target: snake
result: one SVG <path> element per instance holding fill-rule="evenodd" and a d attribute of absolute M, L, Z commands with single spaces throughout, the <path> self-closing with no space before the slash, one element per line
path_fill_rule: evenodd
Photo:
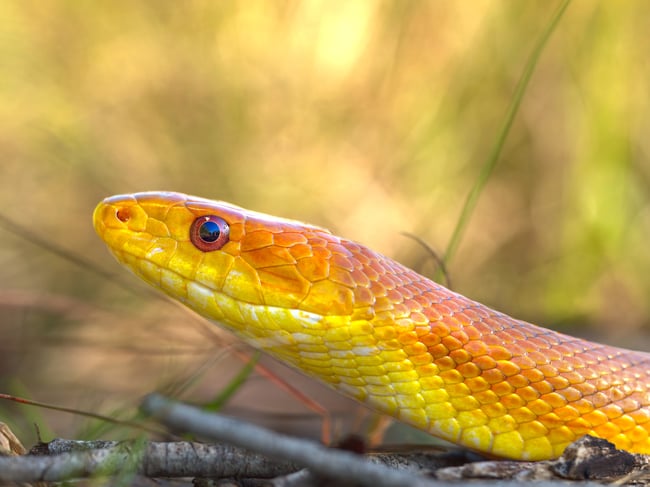
<path fill-rule="evenodd" d="M 466 448 L 496 458 L 534 461 L 557 458 L 570 443 L 586 435 L 602 438 L 629 452 L 650 453 L 650 354 L 587 341 L 518 320 L 450 290 L 370 248 L 313 225 L 243 209 L 235 205 L 174 192 L 145 192 L 110 196 L 99 203 L 93 214 L 94 228 L 115 258 L 135 275 L 260 350 L 378 412 Z"/>

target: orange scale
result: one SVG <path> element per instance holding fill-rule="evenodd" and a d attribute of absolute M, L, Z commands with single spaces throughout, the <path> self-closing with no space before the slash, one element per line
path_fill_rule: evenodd
<path fill-rule="evenodd" d="M 530 337 L 526 339 L 527 344 L 529 345 L 533 348 L 539 350 L 545 350 L 549 348 L 549 344 L 544 338 L 544 336 L 533 336 L 535 337 Z"/>
<path fill-rule="evenodd" d="M 569 386 L 569 381 L 562 376 L 557 375 L 559 376 L 551 377 L 546 377 L 548 378 L 546 380 L 550 383 L 554 390 L 559 390 L 564 389 Z"/>
<path fill-rule="evenodd" d="M 327 247 L 333 254 L 337 254 L 348 257 L 351 257 L 353 254 L 349 249 L 344 246 L 337 243 L 329 242 L 328 241 L 327 246 Z"/>
<path fill-rule="evenodd" d="M 408 344 L 402 347 L 404 351 L 412 360 L 416 357 L 429 357 L 429 361 L 431 361 L 431 357 L 428 351 L 427 347 L 420 342 L 413 342 L 415 343 Z M 402 340 L 401 334 L 398 339 L 401 344 Z"/>
<path fill-rule="evenodd" d="M 495 369 L 497 366 L 497 362 L 491 357 L 487 355 L 480 355 L 482 356 L 475 357 L 473 361 L 481 370 L 486 371 L 491 369 Z"/>
<path fill-rule="evenodd" d="M 495 368 L 495 369 L 484 370 L 481 375 L 481 376 L 487 383 L 491 384 L 495 384 L 504 383 L 505 379 L 505 375 L 499 370 Z M 513 386 L 507 385 L 508 388 L 511 388 Z"/>
<path fill-rule="evenodd" d="M 526 352 L 527 357 L 536 363 L 538 367 L 544 365 L 549 364 L 549 360 L 547 355 L 536 350 L 528 349 L 527 354 Z"/>
<path fill-rule="evenodd" d="M 361 286 L 355 286 L 353 290 L 354 299 L 355 307 L 367 307 L 372 305 L 375 301 L 374 295 L 372 293 L 368 288 Z"/>
<path fill-rule="evenodd" d="M 399 318 L 400 317 L 406 317 L 410 314 L 408 309 L 407 306 L 402 303 L 393 303 L 393 310 L 395 317 Z"/>
<path fill-rule="evenodd" d="M 583 398 L 576 401 L 572 404 L 581 415 L 583 415 L 593 411 L 595 408 L 593 404 L 589 399 Z"/>
<path fill-rule="evenodd" d="M 628 415 L 624 415 L 612 421 L 617 427 L 619 427 L 622 432 L 628 431 L 636 427 L 636 423 L 632 417 Z"/>
<path fill-rule="evenodd" d="M 440 322 L 436 322 L 431 325 L 431 332 L 442 338 L 448 336 L 450 332 L 449 328 L 442 323 Z"/>
<path fill-rule="evenodd" d="M 471 364 L 464 364 L 459 366 L 457 370 L 466 378 L 465 382 L 468 388 L 474 393 L 486 391 L 490 389 L 490 385 L 481 377 L 472 375 L 475 370 L 463 368 Z"/>
<path fill-rule="evenodd" d="M 600 378 L 593 383 L 598 391 L 607 391 L 613 386 L 612 382 L 604 378 Z"/>
<path fill-rule="evenodd" d="M 529 386 L 524 386 L 516 389 L 516 393 L 520 396 L 527 402 L 535 401 L 540 397 L 540 393 L 535 389 Z M 511 385 L 515 385 L 509 381 Z"/>
<path fill-rule="evenodd" d="M 417 364 L 416 362 L 412 360 L 413 365 L 417 367 L 415 369 L 420 378 L 420 386 L 424 389 L 437 389 L 440 387 L 438 373 L 439 375 L 439 368 L 434 364 L 430 362 L 422 365 Z"/>
<path fill-rule="evenodd" d="M 241 239 L 240 244 L 240 250 L 243 252 L 255 250 L 265 248 L 274 245 L 274 235 L 268 231 L 264 230 L 259 230 L 257 231 L 249 232 Z"/>
<path fill-rule="evenodd" d="M 391 319 L 392 317 L 393 305 L 391 301 L 387 297 L 383 296 L 379 296 L 374 293 L 376 298 L 375 300 L 374 309 L 376 313 L 387 312 L 391 312 Z"/>
<path fill-rule="evenodd" d="M 586 365 L 584 361 L 581 357 L 574 356 L 572 357 L 566 357 L 565 360 L 566 364 L 570 365 L 575 370 L 580 370 L 584 369 Z"/>
<path fill-rule="evenodd" d="M 557 369 L 551 365 L 549 364 L 539 364 L 538 362 L 538 370 L 539 370 L 543 373 L 546 378 L 550 378 L 554 377 L 558 375 Z"/>
<path fill-rule="evenodd" d="M 641 408 L 640 402 L 636 400 L 631 398 L 627 398 L 617 404 L 621 405 L 620 406 L 623 412 L 628 412 L 635 411 Z"/>
<path fill-rule="evenodd" d="M 573 421 L 580 417 L 580 413 L 572 406 L 566 406 L 555 409 L 555 413 L 564 421 Z"/>
<path fill-rule="evenodd" d="M 553 388 L 549 382 L 545 380 L 541 380 L 543 381 L 533 382 L 532 381 L 531 386 L 541 394 L 548 394 L 552 392 L 553 392 Z"/>
<path fill-rule="evenodd" d="M 426 309 L 426 308 L 430 307 L 431 303 L 430 302 L 426 297 L 426 296 L 422 294 L 418 294 L 420 295 L 414 296 L 414 300 L 419 304 L 422 310 Z"/>
<path fill-rule="evenodd" d="M 407 346 L 411 346 L 416 343 L 421 345 L 415 332 L 413 331 L 406 332 L 402 332 L 397 335 L 397 339 L 400 344 L 404 345 L 404 348 L 406 352 Z M 426 347 L 422 346 L 424 349 L 419 351 L 421 352 L 426 351 Z"/>
<path fill-rule="evenodd" d="M 609 420 L 605 414 L 602 411 L 596 410 L 591 412 L 583 414 L 582 419 L 586 421 L 590 424 L 592 428 L 594 427 L 608 422 Z"/>
<path fill-rule="evenodd" d="M 489 350 L 489 355 L 494 359 L 498 361 L 509 361 L 512 357 L 512 353 L 506 348 L 500 345 L 492 345 Z"/>
<path fill-rule="evenodd" d="M 566 444 L 570 443 L 576 439 L 576 435 L 571 429 L 566 426 L 557 426 L 552 429 L 549 426 L 548 439 L 552 445 L 565 443 Z M 542 422 L 546 427 L 547 425 Z M 564 449 L 564 446 L 561 448 Z"/>
<path fill-rule="evenodd" d="M 405 297 L 403 293 L 399 290 L 392 288 L 389 286 L 386 287 L 388 288 L 387 295 L 388 299 L 390 300 L 394 303 L 403 303 Z"/>
<path fill-rule="evenodd" d="M 510 361 L 506 360 L 497 360 L 497 368 L 502 371 L 505 376 L 509 377 L 514 376 L 520 373 L 521 369 L 514 363 Z"/>
<path fill-rule="evenodd" d="M 589 400 L 591 401 L 595 408 L 599 408 L 604 406 L 608 404 L 610 401 L 606 394 L 602 392 L 597 392 L 597 393 L 590 395 Z"/>
<path fill-rule="evenodd" d="M 370 249 L 364 246 L 359 246 L 358 250 L 357 251 L 357 256 L 360 257 L 365 257 L 367 258 L 367 262 L 365 263 L 369 263 L 373 260 L 377 258 L 375 253 Z"/>
<path fill-rule="evenodd" d="M 428 325 L 428 321 L 426 317 L 420 310 L 419 305 L 415 310 L 412 306 L 409 302 L 409 307 L 411 311 L 410 314 L 410 318 L 415 324 L 420 325 Z"/>
<path fill-rule="evenodd" d="M 620 372 L 623 367 L 621 366 L 621 362 L 618 360 L 610 360 L 606 365 L 610 373 L 616 373 Z"/>
<path fill-rule="evenodd" d="M 567 426 L 577 435 L 581 436 L 589 433 L 592 428 L 591 424 L 587 420 L 582 417 L 579 417 L 574 420 L 568 421 Z"/>
<path fill-rule="evenodd" d="M 512 362 L 516 364 L 520 369 L 525 370 L 534 370 L 537 365 L 531 358 L 525 355 L 520 355 L 514 354 L 516 355 L 512 358 Z"/>
<path fill-rule="evenodd" d="M 551 362 L 562 362 L 565 358 L 560 354 L 556 351 L 552 349 L 547 349 L 538 353 L 542 353 L 544 355 L 546 363 Z"/>
<path fill-rule="evenodd" d="M 523 331 L 513 327 L 508 330 L 508 335 L 513 342 L 522 341 L 527 341 L 529 338 Z"/>
<path fill-rule="evenodd" d="M 463 390 L 466 386 L 462 383 L 464 382 L 462 375 L 454 369 L 448 370 L 442 370 L 441 366 L 441 371 L 439 375 L 442 380 L 447 384 L 447 389 L 449 392 L 449 385 L 456 384 L 463 385 Z M 462 394 L 468 396 L 469 392 Z"/>
<path fill-rule="evenodd" d="M 626 433 L 627 435 L 633 443 L 646 443 L 648 440 L 648 435 L 649 435 L 647 430 L 641 426 L 634 426 L 636 427 Z"/>
<path fill-rule="evenodd" d="M 444 347 L 444 345 L 441 345 L 441 339 L 438 335 L 431 333 L 427 329 L 427 334 L 420 335 L 419 338 L 420 342 L 424 344 L 429 350 L 432 355 L 436 356 L 447 355 L 446 347 L 444 353 L 440 354 L 440 353 L 433 350 L 436 346 L 440 346 Z"/>
<path fill-rule="evenodd" d="M 472 322 L 476 322 L 481 320 L 483 318 L 476 312 L 476 308 L 473 308 L 469 307 L 471 308 L 466 308 L 463 310 L 463 314 Z"/>
<path fill-rule="evenodd" d="M 447 317 L 451 315 L 452 313 L 451 309 L 447 306 L 447 301 L 446 299 L 442 299 L 440 303 L 436 305 L 437 310 L 440 312 L 443 317 Z"/>
<path fill-rule="evenodd" d="M 471 325 L 472 321 L 465 313 L 463 309 L 463 311 L 456 312 L 454 316 L 458 323 L 465 327 Z"/>
<path fill-rule="evenodd" d="M 600 409 L 610 420 L 618 418 L 623 415 L 623 411 L 622 408 L 615 404 L 608 404 Z"/>
<path fill-rule="evenodd" d="M 509 376 L 507 380 L 512 386 L 518 389 L 527 387 L 530 383 L 523 375 L 519 374 L 514 374 L 516 375 Z"/>
<path fill-rule="evenodd" d="M 516 422 L 521 424 L 530 422 L 536 420 L 537 415 L 535 414 L 526 407 L 521 407 L 510 410 L 509 413 L 513 418 Z"/>
<path fill-rule="evenodd" d="M 595 386 L 589 382 L 585 381 L 578 383 L 572 383 L 572 386 L 579 390 L 582 395 L 585 396 L 589 395 L 594 394 L 597 392 Z"/>
<path fill-rule="evenodd" d="M 508 348 L 511 353 L 513 358 L 520 356 L 527 356 L 528 354 L 528 349 L 516 342 L 509 345 Z"/>
<path fill-rule="evenodd" d="M 584 363 L 584 368 L 580 368 L 580 373 L 581 375 L 585 381 L 590 380 L 594 380 L 598 378 L 599 377 L 597 373 L 593 370 L 592 371 L 591 366 L 592 365 Z"/>
<path fill-rule="evenodd" d="M 447 371 L 453 369 L 455 370 L 456 364 L 451 357 L 446 356 L 434 360 L 434 363 L 439 367 L 441 371 Z"/>
<path fill-rule="evenodd" d="M 484 317 L 483 322 L 493 331 L 497 331 L 504 330 L 505 328 L 503 321 L 494 319 L 493 317 Z M 512 340 L 508 333 L 504 332 L 500 334 L 503 338 L 509 341 L 513 341 Z"/>
<path fill-rule="evenodd" d="M 358 286 L 369 287 L 370 285 L 370 281 L 367 276 L 362 270 L 358 269 L 354 269 L 351 273 L 352 278 L 356 284 Z"/>
<path fill-rule="evenodd" d="M 298 232 L 281 232 L 273 235 L 273 244 L 284 247 L 292 247 L 299 244 L 306 244 L 308 241 L 307 237 L 303 234 Z"/>
<path fill-rule="evenodd" d="M 411 361 L 414 365 L 419 367 L 424 366 L 431 364 L 433 360 L 431 355 L 427 352 L 423 353 L 415 353 L 415 350 L 413 350 L 414 353 L 409 357 Z M 405 352 L 409 353 L 406 349 Z"/>
<path fill-rule="evenodd" d="M 496 347 L 499 348 L 503 349 L 508 350 L 504 348 L 504 341 L 501 336 L 490 334 L 485 335 L 487 336 L 483 336 L 483 340 L 491 349 Z"/>
<path fill-rule="evenodd" d="M 620 428 L 614 424 L 610 422 L 597 426 L 592 429 L 596 434 L 598 436 L 602 438 L 608 439 L 619 434 L 620 432 Z"/>
<path fill-rule="evenodd" d="M 462 330 L 455 330 L 451 332 L 451 335 L 455 338 L 463 345 L 467 344 L 469 342 L 469 338 L 467 334 Z"/>
<path fill-rule="evenodd" d="M 461 349 L 462 347 L 462 343 L 456 338 L 453 336 L 449 335 L 442 338 L 442 342 L 450 351 L 453 350 Z"/>
<path fill-rule="evenodd" d="M 468 339 L 468 343 L 470 341 L 481 341 L 481 336 L 480 332 L 476 329 L 476 327 L 469 325 L 464 326 L 463 331 L 464 331 Z"/>
<path fill-rule="evenodd" d="M 469 309 L 471 309 L 478 315 L 479 319 L 484 320 L 492 317 L 494 313 L 494 311 L 482 305 L 479 304 Z"/>
<path fill-rule="evenodd" d="M 545 378 L 544 374 L 540 370 L 536 368 L 525 368 L 517 362 L 520 366 L 522 370 L 521 371 L 522 375 L 523 375 L 532 383 L 538 382 L 544 380 Z"/>
<path fill-rule="evenodd" d="M 562 344 L 557 344 L 559 345 L 554 346 L 554 350 L 564 356 L 571 356 L 573 355 L 573 351 L 568 347 Z"/>
<path fill-rule="evenodd" d="M 514 388 L 508 383 L 504 381 L 492 385 L 491 390 L 496 394 L 501 397 L 505 396 L 512 395 Z"/>
<path fill-rule="evenodd" d="M 635 411 L 631 411 L 627 413 L 630 417 L 632 417 L 637 424 L 641 425 L 650 422 L 650 411 L 646 408 L 640 409 Z"/>
<path fill-rule="evenodd" d="M 364 273 L 370 281 L 374 282 L 378 282 L 380 274 L 376 272 L 373 268 L 368 265 L 366 265 L 363 270 Z"/>
<path fill-rule="evenodd" d="M 485 390 L 481 390 L 473 391 L 473 395 L 478 402 L 484 405 L 497 405 L 505 414 L 505 408 L 499 403 L 500 397 L 490 389 Z M 468 379 L 467 383 L 475 379 Z"/>
<path fill-rule="evenodd" d="M 541 422 L 545 427 L 549 429 L 549 442 L 554 443 L 561 441 L 557 438 L 563 437 L 569 429 L 564 426 L 564 421 L 556 414 L 553 412 L 551 413 L 545 414 L 538 416 L 537 420 Z"/>
<path fill-rule="evenodd" d="M 463 348 L 475 358 L 477 358 L 488 354 L 488 348 L 484 342 L 476 340 L 470 340 L 465 344 Z"/>
<path fill-rule="evenodd" d="M 355 266 L 350 258 L 337 254 L 333 254 L 330 260 L 330 264 L 337 267 L 345 270 L 351 272 L 355 270 Z"/>
<path fill-rule="evenodd" d="M 583 397 L 581 393 L 576 388 L 572 387 L 567 387 L 567 388 L 557 391 L 558 393 L 563 395 L 567 401 L 572 402 L 578 401 L 579 400 Z"/>
<path fill-rule="evenodd" d="M 545 401 L 540 399 L 536 399 L 529 402 L 527 406 L 534 413 L 538 416 L 544 415 L 549 413 L 553 411 L 552 406 Z"/>
<path fill-rule="evenodd" d="M 375 269 L 381 277 L 380 278 L 381 281 L 387 289 L 393 289 L 397 286 L 398 282 L 394 278 L 394 276 L 387 274 L 384 268 L 379 265 L 374 266 Z"/>
<path fill-rule="evenodd" d="M 482 340 L 488 340 L 492 333 L 492 330 L 485 324 L 479 321 L 475 321 L 473 325 Z"/>
<path fill-rule="evenodd" d="M 481 409 L 485 414 L 489 418 L 498 418 L 502 417 L 506 415 L 508 411 L 503 404 L 497 402 L 493 403 L 483 402 L 479 401 L 482 404 Z M 476 394 L 475 397 L 479 397 Z"/>
<path fill-rule="evenodd" d="M 315 258 L 305 258 L 297 261 L 296 267 L 299 271 L 308 281 L 312 282 L 323 280 L 327 278 L 329 274 L 329 264 L 327 260 Z"/>
<path fill-rule="evenodd" d="M 612 387 L 608 390 L 604 392 L 609 396 L 610 400 L 616 402 L 621 401 L 626 398 L 627 394 L 624 391 L 622 386 L 618 386 L 616 387 Z"/>
<path fill-rule="evenodd" d="M 510 393 L 502 396 L 501 398 L 501 402 L 506 408 L 510 410 L 517 409 L 524 407 L 526 403 L 524 399 L 518 395 Z"/>
<path fill-rule="evenodd" d="M 463 349 L 459 349 L 451 351 L 450 350 L 449 356 L 458 364 L 462 364 L 468 362 L 472 359 L 471 355 L 466 351 Z"/>
<path fill-rule="evenodd" d="M 553 392 L 546 394 L 542 394 L 539 399 L 547 402 L 554 410 L 563 407 L 567 405 L 567 401 L 565 397 L 555 392 Z"/>
<path fill-rule="evenodd" d="M 308 258 L 313 256 L 312 249 L 309 245 L 303 244 L 297 244 L 288 248 L 291 255 L 297 260 Z"/>
<path fill-rule="evenodd" d="M 256 269 L 284 265 L 291 265 L 296 264 L 296 259 L 291 254 L 288 249 L 281 247 L 271 246 L 269 247 L 261 248 L 243 252 L 241 254 L 243 259 Z"/>

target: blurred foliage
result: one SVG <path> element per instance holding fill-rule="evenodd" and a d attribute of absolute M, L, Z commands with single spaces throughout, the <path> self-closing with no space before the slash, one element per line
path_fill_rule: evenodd
<path fill-rule="evenodd" d="M 182 360 L 168 350 L 184 345 L 205 348 L 205 330 L 179 312 L 166 311 L 112 261 L 91 228 L 90 218 L 96 202 L 109 194 L 158 189 L 182 191 L 324 226 L 431 274 L 425 251 L 399 233 L 411 232 L 444 251 L 464 201 L 497 137 L 523 66 L 558 3 L 476 0 L 472 2 L 416 1 L 130 1 L 5 1 L 0 7 L 0 212 L 46 240 L 96 264 L 78 266 L 34 244 L 17 228 L 0 228 L 0 388 L 27 387 L 35 397 L 88 408 L 120 394 L 137 403 L 137 395 L 174 376 Z M 640 347 L 632 332 L 648 325 L 650 313 L 650 109 L 647 34 L 650 29 L 650 3 L 640 0 L 609 2 L 572 2 L 543 52 L 497 166 L 480 197 L 450 270 L 457 291 L 521 318 L 572 331 L 583 322 L 618 343 Z M 120 286 L 95 273 L 95 268 L 117 273 Z"/>

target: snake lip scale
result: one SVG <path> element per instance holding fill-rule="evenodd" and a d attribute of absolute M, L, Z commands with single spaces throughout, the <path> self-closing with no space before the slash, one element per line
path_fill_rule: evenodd
<path fill-rule="evenodd" d="M 319 227 L 247 210 L 227 203 L 170 192 L 147 192 L 109 197 L 98 204 L 93 217 L 95 229 L 117 260 L 144 280 L 263 351 L 380 412 L 410 424 L 433 435 L 495 457 L 526 460 L 556 459 L 571 442 L 587 434 L 607 439 L 623 450 L 650 454 L 650 355 L 582 340 L 521 321 L 457 294 L 359 243 L 339 237 Z"/>

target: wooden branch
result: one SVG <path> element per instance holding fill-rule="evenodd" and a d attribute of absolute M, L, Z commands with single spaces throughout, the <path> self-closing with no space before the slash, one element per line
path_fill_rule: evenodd
<path fill-rule="evenodd" d="M 224 442 L 277 459 L 289 458 L 310 470 L 313 474 L 341 482 L 348 482 L 352 479 L 360 485 L 372 487 L 421 486 L 431 487 L 435 483 L 426 477 L 410 472 L 392 469 L 380 464 L 372 463 L 363 457 L 344 451 L 331 449 L 316 443 L 274 433 L 262 428 L 218 415 L 205 412 L 187 405 L 169 400 L 157 394 L 151 394 L 143 400 L 142 408 L 145 412 L 174 430 L 188 432 L 210 440 Z"/>

